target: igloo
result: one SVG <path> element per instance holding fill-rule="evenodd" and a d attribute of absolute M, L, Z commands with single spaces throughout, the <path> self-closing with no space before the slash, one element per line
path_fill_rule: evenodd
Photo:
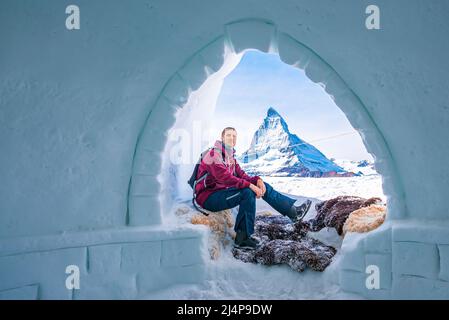
<path fill-rule="evenodd" d="M 388 200 L 388 218 L 382 227 L 370 233 L 351 237 L 343 243 L 341 260 L 335 270 L 341 289 L 370 298 L 449 298 L 449 216 L 444 200 L 449 189 L 449 171 L 446 167 L 449 119 L 447 69 L 449 7 L 446 2 L 398 1 L 375 0 L 380 12 L 380 29 L 366 29 L 366 5 L 357 1 L 338 3 L 334 1 L 260 1 L 256 3 L 195 1 L 170 3 L 164 1 L 146 2 L 99 1 L 79 4 L 80 29 L 66 29 L 66 5 L 57 1 L 42 3 L 7 0 L 0 4 L 1 63 L 0 114 L 0 157 L 2 185 L 0 195 L 0 298 L 51 299 L 134 298 L 177 283 L 199 283 L 205 279 L 204 231 L 188 227 L 174 227 L 164 221 L 170 200 L 163 172 L 167 134 L 179 115 L 195 116 L 188 108 L 193 96 L 202 113 L 217 98 L 224 76 L 234 68 L 244 50 L 252 49 L 279 54 L 282 62 L 304 70 L 309 79 L 321 84 L 360 134 L 383 179 L 383 188 Z M 371 290 L 366 287 L 367 271 L 373 264 L 380 269 L 380 289 Z M 66 286 L 68 266 L 77 266 L 81 278 L 80 289 Z"/>

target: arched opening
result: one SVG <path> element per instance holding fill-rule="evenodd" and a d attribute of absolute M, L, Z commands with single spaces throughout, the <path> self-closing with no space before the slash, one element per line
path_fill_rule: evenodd
<path fill-rule="evenodd" d="M 173 151 L 167 138 L 170 131 L 176 129 L 177 119 L 189 124 L 199 114 L 199 119 L 205 119 L 212 112 L 224 78 L 238 64 L 245 50 L 254 49 L 262 52 L 278 54 L 281 60 L 288 65 L 302 69 L 310 80 L 321 85 L 345 115 L 352 127 L 358 131 L 367 150 L 373 157 L 376 171 L 382 176 L 382 188 L 387 200 L 387 220 L 403 218 L 406 211 L 402 183 L 394 160 L 384 138 L 367 110 L 358 97 L 332 67 L 324 61 L 312 50 L 287 34 L 282 32 L 271 22 L 257 19 L 246 19 L 225 25 L 224 34 L 216 38 L 189 58 L 183 67 L 176 72 L 165 85 L 147 119 L 138 140 L 135 152 L 128 199 L 127 221 L 129 225 L 170 225 L 173 217 L 170 213 L 177 194 L 176 185 L 170 183 L 178 173 L 167 166 L 168 149 Z M 352 288 L 354 275 L 363 283 L 364 262 L 353 271 L 352 267 L 342 266 L 341 272 L 330 272 L 340 277 L 338 281 L 344 290 Z M 342 246 L 341 250 L 343 261 L 353 262 L 351 257 L 363 258 L 365 241 L 351 241 L 349 249 Z M 192 157 L 196 158 L 205 146 L 200 143 L 191 149 L 188 169 L 191 173 Z M 188 134 L 196 143 L 202 139 L 194 134 L 195 125 Z M 388 229 L 377 232 L 377 237 L 388 239 Z M 202 133 L 208 131 L 203 129 L 208 123 L 200 123 Z M 391 256 L 385 255 L 385 261 L 391 261 Z M 341 263 L 332 265 L 339 268 Z M 358 292 L 365 290 L 361 288 Z"/>
<path fill-rule="evenodd" d="M 361 101 L 332 67 L 321 59 L 313 50 L 279 30 L 272 22 L 255 19 L 247 19 L 227 24 L 224 29 L 224 35 L 218 37 L 189 58 L 185 65 L 167 82 L 146 121 L 137 143 L 135 153 L 128 197 L 128 205 L 127 220 L 129 225 L 157 225 L 163 222 L 164 216 L 162 212 L 170 211 L 169 205 L 172 186 L 168 183 L 169 179 L 161 174 L 164 161 L 163 155 L 167 142 L 168 133 L 178 119 L 191 122 L 196 112 L 201 113 L 201 118 L 205 118 L 204 112 L 211 111 L 206 106 L 214 105 L 224 78 L 237 64 L 245 50 L 256 49 L 264 52 L 277 53 L 282 61 L 291 66 L 302 69 L 310 80 L 321 85 L 344 113 L 352 126 L 359 132 L 367 150 L 373 156 L 376 170 L 382 175 L 384 193 L 387 197 L 388 219 L 402 218 L 405 213 L 405 207 L 402 183 L 397 173 L 396 166 L 384 138 Z M 192 156 L 197 155 L 203 147 L 200 143 L 197 148 L 193 148 Z M 165 174 L 176 174 L 169 170 L 165 170 Z"/>

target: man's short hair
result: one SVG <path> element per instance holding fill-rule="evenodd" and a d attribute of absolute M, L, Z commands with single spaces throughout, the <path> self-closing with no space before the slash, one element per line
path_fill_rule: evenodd
<path fill-rule="evenodd" d="M 228 127 L 224 128 L 221 134 L 222 139 L 223 138 L 225 134 L 225 133 L 227 130 L 231 130 L 235 131 L 237 130 L 233 127 Z"/>

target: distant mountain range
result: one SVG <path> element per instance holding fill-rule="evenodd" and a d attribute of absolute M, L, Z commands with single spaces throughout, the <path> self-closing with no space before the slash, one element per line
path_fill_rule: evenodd
<path fill-rule="evenodd" d="M 349 172 L 357 173 L 359 175 L 376 175 L 378 174 L 374 167 L 374 163 L 370 162 L 367 160 L 362 160 L 358 161 L 342 159 L 337 159 L 331 158 L 332 161 Z"/>

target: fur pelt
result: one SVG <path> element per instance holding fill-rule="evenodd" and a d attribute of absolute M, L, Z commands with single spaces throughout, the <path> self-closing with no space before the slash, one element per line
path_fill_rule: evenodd
<path fill-rule="evenodd" d="M 328 246 L 317 240 L 307 236 L 308 224 L 301 222 L 291 223 L 290 219 L 278 214 L 260 214 L 256 216 L 254 237 L 260 241 L 260 246 L 256 249 L 233 248 L 232 252 L 234 257 L 245 262 L 257 263 L 265 265 L 284 264 L 288 264 L 294 271 L 302 272 L 308 267 L 316 271 L 322 271 L 331 263 L 332 259 L 336 252 L 335 248 Z"/>
<path fill-rule="evenodd" d="M 343 227 L 343 234 L 346 234 L 348 232 L 360 232 L 358 233 L 368 232 L 377 228 L 384 222 L 386 215 L 386 206 L 382 205 L 376 205 L 374 204 L 367 207 L 363 207 L 354 211 L 350 214 Z"/>
<path fill-rule="evenodd" d="M 374 197 L 367 199 L 354 196 L 338 196 L 338 197 L 317 203 L 315 206 L 317 213 L 316 217 L 308 221 L 310 230 L 315 232 L 327 227 L 335 228 L 340 236 L 343 234 L 343 227 L 349 215 L 354 211 L 363 207 L 367 207 L 373 204 L 381 204 L 381 199 Z"/>
<path fill-rule="evenodd" d="M 196 214 L 192 216 L 191 221 L 192 224 L 200 224 L 208 226 L 210 228 L 211 232 L 210 236 L 208 240 L 208 248 L 211 259 L 215 260 L 219 258 L 221 251 L 235 239 L 235 232 L 232 228 L 234 224 L 231 210 L 230 209 L 217 212 L 207 212 L 209 213 L 208 217 L 201 213 Z"/>
<path fill-rule="evenodd" d="M 210 234 L 207 240 L 207 244 L 210 258 L 214 260 L 218 259 L 223 249 L 228 245 L 232 243 L 235 238 L 235 233 L 232 226 L 234 225 L 232 213 L 230 209 L 217 212 L 210 212 L 206 210 L 209 216 L 206 216 L 188 206 L 179 206 L 174 213 L 186 223 L 190 223 L 198 225 L 206 225 L 210 230 Z"/>

